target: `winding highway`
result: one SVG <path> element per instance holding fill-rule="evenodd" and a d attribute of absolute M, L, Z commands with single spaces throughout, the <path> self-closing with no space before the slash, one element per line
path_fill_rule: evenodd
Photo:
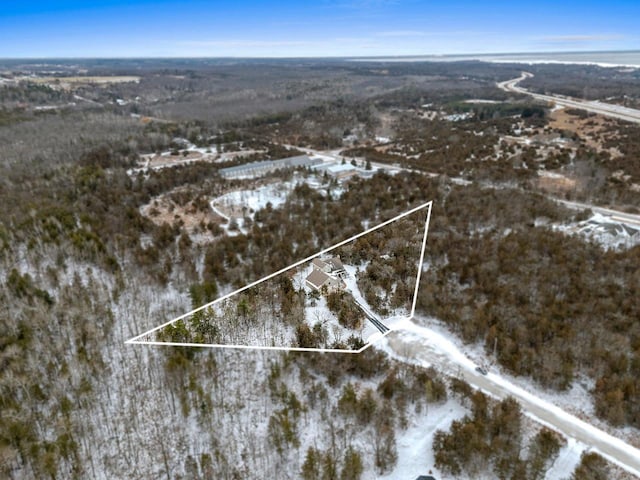
<path fill-rule="evenodd" d="M 534 76 L 528 72 L 523 72 L 520 77 L 513 79 L 497 83 L 498 88 L 508 92 L 528 95 L 534 98 L 561 106 L 571 108 L 576 108 L 614 118 L 636 123 L 640 123 L 640 110 L 633 109 L 612 104 L 609 104 L 598 101 L 591 101 L 556 95 L 549 95 L 534 93 L 520 86 L 519 83 L 526 79 Z"/>

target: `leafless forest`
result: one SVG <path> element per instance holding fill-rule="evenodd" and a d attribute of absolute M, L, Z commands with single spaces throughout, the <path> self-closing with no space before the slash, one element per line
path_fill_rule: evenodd
<path fill-rule="evenodd" d="M 479 347 L 500 369 L 551 393 L 567 392 L 576 381 L 589 385 L 588 402 L 598 423 L 640 444 L 640 242 L 615 247 L 566 229 L 589 220 L 593 211 L 568 208 L 556 200 L 577 201 L 640 214 L 640 126 L 570 111 L 552 112 L 549 106 L 499 90 L 494 83 L 519 76 L 520 66 L 480 63 L 400 63 L 329 61 L 116 60 L 27 62 L 0 60 L 0 477 L 14 479 L 41 478 L 264 478 L 357 479 L 393 474 L 398 462 L 398 440 L 413 422 L 456 403 L 466 416 L 438 428 L 431 452 L 435 468 L 450 478 L 542 478 L 566 440 L 525 418 L 515 400 L 496 401 L 437 371 L 399 362 L 373 346 L 360 355 L 266 352 L 125 345 L 126 340 L 218 297 L 428 200 L 435 201 L 417 306 L 422 317 L 436 318 L 467 345 Z M 245 162 L 291 156 L 307 149 L 334 151 L 355 162 L 379 166 L 375 174 L 340 183 L 325 177 L 317 190 L 300 183 L 282 204 L 244 212 L 243 231 L 210 210 L 210 200 L 227 192 L 314 176 L 309 170 L 271 172 L 262 179 L 223 179 L 218 170 Z M 604 100 L 612 96 L 629 106 L 639 106 L 638 74 L 593 67 L 531 66 L 530 89 Z M 621 470 L 596 454 L 585 454 L 572 479 L 625 478 Z M 392 268 L 372 266 L 363 284 L 374 302 L 376 287 L 409 270 L 398 252 Z M 213 159 L 160 168 L 145 168 L 145 156 L 168 151 L 170 159 L 185 158 L 198 147 Z M 165 198 L 168 222 L 152 220 L 141 207 Z M 84 76 L 135 76 L 137 81 L 94 83 L 64 79 Z M 413 285 L 403 277 L 401 301 L 406 302 Z M 205 219 L 185 225 L 186 216 L 200 212 Z"/>

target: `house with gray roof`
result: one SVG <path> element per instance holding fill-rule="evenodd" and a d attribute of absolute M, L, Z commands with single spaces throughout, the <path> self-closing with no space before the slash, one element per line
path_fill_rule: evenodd
<path fill-rule="evenodd" d="M 306 285 L 310 287 L 315 290 L 319 291 L 326 287 L 329 290 L 338 289 L 342 286 L 340 280 L 318 269 L 313 269 L 311 273 L 307 277 L 305 280 Z"/>
<path fill-rule="evenodd" d="M 339 257 L 321 258 L 317 257 L 312 260 L 312 270 L 304 282 L 310 287 L 316 290 L 320 290 L 324 287 L 331 289 L 338 289 L 344 287 L 343 277 L 347 274 L 343 264 Z"/>

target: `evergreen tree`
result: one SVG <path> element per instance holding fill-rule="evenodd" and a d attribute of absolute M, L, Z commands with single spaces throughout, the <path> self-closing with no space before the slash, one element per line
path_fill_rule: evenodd
<path fill-rule="evenodd" d="M 344 461 L 343 466 L 340 477 L 340 480 L 358 480 L 360 479 L 364 469 L 360 453 L 352 447 L 350 446 L 345 453 Z"/>
<path fill-rule="evenodd" d="M 303 480 L 320 480 L 320 473 L 321 453 L 313 447 L 309 447 L 306 454 L 304 464 L 303 462 L 301 473 Z"/>

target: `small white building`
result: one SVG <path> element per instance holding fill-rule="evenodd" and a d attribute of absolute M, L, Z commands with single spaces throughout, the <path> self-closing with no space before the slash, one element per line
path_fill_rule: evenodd
<path fill-rule="evenodd" d="M 352 176 L 358 173 L 355 167 L 349 163 L 333 165 L 327 168 L 327 173 L 331 176 L 337 179 L 344 179 Z"/>

